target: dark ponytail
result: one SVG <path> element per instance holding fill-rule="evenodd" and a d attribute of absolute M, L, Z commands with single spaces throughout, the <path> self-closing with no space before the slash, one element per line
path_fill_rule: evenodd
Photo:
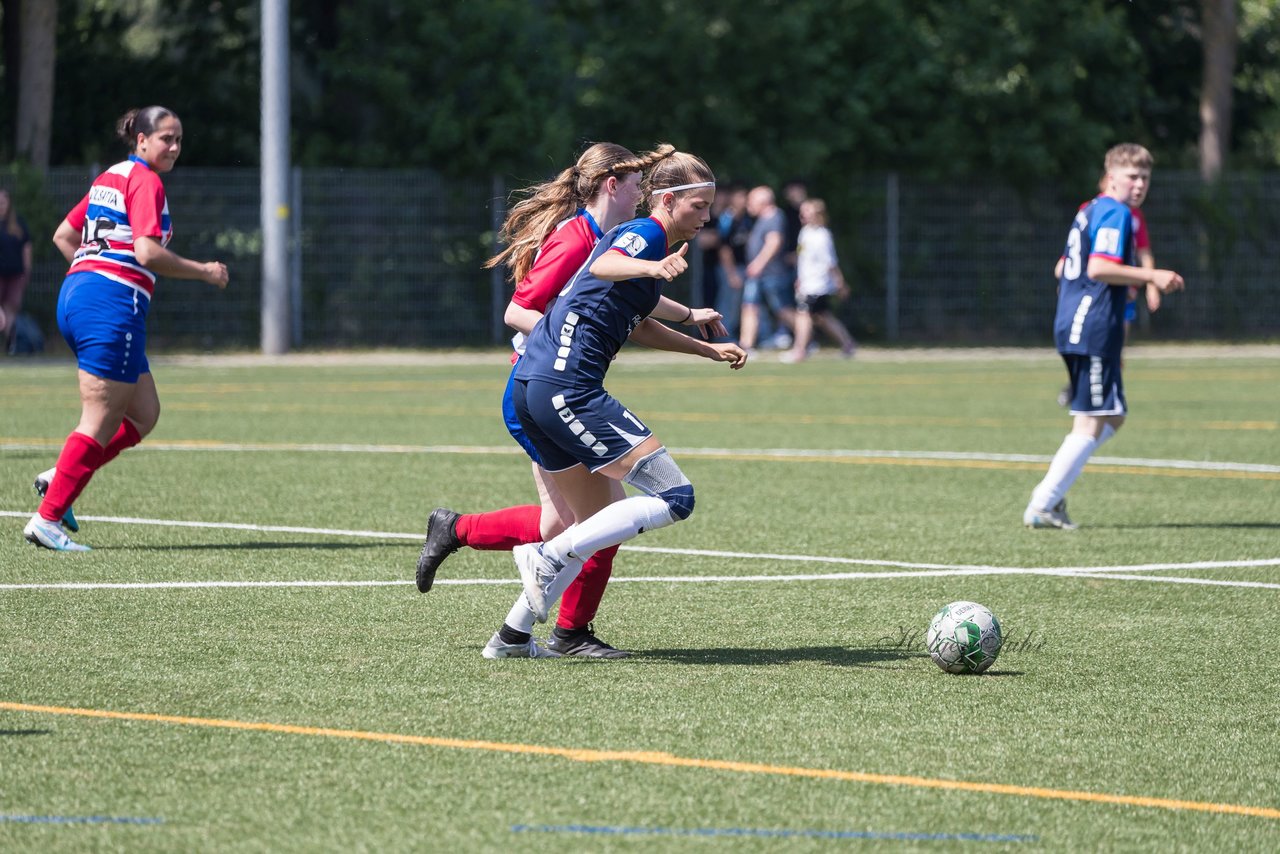
<path fill-rule="evenodd" d="M 128 111 L 117 120 L 116 127 L 116 134 L 125 144 L 130 152 L 135 152 L 138 132 L 148 136 L 153 133 L 160 122 L 169 117 L 177 118 L 175 113 L 165 107 L 154 105 L 139 109 L 135 108 Z"/>

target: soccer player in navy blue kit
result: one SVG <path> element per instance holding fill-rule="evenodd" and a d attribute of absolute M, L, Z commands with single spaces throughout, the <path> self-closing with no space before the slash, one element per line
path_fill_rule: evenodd
<path fill-rule="evenodd" d="M 711 343 L 666 329 L 653 318 L 679 322 L 688 318 L 663 315 L 662 287 L 687 269 L 688 243 L 708 221 L 715 192 L 715 176 L 700 158 L 673 150 L 653 165 L 642 187 L 652 215 L 624 223 L 606 234 L 530 334 L 514 376 L 512 398 L 520 424 L 574 515 L 575 525 L 545 543 L 517 546 L 513 551 L 529 608 L 539 623 L 591 554 L 621 543 L 641 533 L 688 518 L 694 507 L 693 486 L 648 427 L 603 388 L 604 376 L 622 345 L 635 333 L 664 335 L 663 348 L 725 362 L 736 370 L 746 364 L 746 352 L 735 343 Z M 508 649 L 529 650 L 521 655 L 542 658 L 530 645 L 529 631 L 505 622 L 483 651 L 487 658 L 509 657 Z M 613 485 L 619 480 L 644 493 L 611 503 Z"/>
<path fill-rule="evenodd" d="M 1184 289 L 1184 279 L 1175 271 L 1135 266 L 1134 224 L 1131 206 L 1142 199 L 1151 175 L 1152 157 L 1144 147 L 1128 143 L 1115 146 L 1105 154 L 1106 191 L 1077 213 L 1067 237 L 1066 247 L 1054 270 L 1060 284 L 1054 330 L 1056 346 L 1067 367 L 1070 383 L 1070 410 L 1074 425 L 1055 455 L 1045 477 L 1034 490 L 1022 520 L 1030 528 L 1076 529 L 1066 512 L 1066 495 L 1092 454 L 1123 425 L 1127 411 L 1121 374 L 1125 306 L 1129 287 L 1152 285 L 1163 294 Z"/>

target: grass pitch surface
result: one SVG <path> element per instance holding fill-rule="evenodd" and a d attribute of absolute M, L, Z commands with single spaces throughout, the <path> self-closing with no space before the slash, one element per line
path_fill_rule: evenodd
<path fill-rule="evenodd" d="M 1280 835 L 1280 772 L 1275 761 L 1278 636 L 1271 623 L 1280 590 L 1280 355 L 1183 357 L 1174 349 L 1133 352 L 1125 369 L 1131 421 L 1091 464 L 1069 497 L 1079 532 L 1023 530 L 1020 511 L 1070 424 L 1053 400 L 1064 373 L 1054 357 L 821 360 L 785 367 L 764 356 L 739 374 L 706 362 L 620 356 L 607 386 L 666 442 L 698 490 L 691 520 L 638 538 L 621 552 L 595 629 L 634 657 L 620 661 L 484 661 L 478 653 L 519 591 L 508 553 L 462 551 L 448 559 L 431 594 L 418 595 L 411 581 L 427 513 L 440 504 L 470 512 L 536 500 L 525 459 L 513 451 L 496 410 L 506 374 L 504 355 L 453 359 L 155 362 L 164 413 L 154 435 L 98 474 L 76 506 L 88 555 L 52 554 L 22 542 L 34 474 L 50 466 L 78 413 L 72 364 L 6 361 L 0 373 L 0 773 L 0 850 L 344 850 L 831 850 L 834 845 L 929 850 L 958 845 L 1087 850 L 1175 848 L 1274 850 Z M 923 652 L 923 629 L 938 606 L 958 598 L 980 601 L 1000 616 L 1008 641 L 994 668 L 981 678 L 943 675 Z"/>

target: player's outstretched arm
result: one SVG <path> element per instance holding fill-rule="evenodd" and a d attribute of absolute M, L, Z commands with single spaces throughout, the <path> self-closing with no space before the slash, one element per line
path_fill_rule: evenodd
<path fill-rule="evenodd" d="M 665 296 L 661 296 L 657 305 L 649 316 L 657 319 L 671 321 L 688 326 L 697 326 L 704 340 L 713 337 L 725 337 L 728 333 L 722 321 L 722 315 L 713 308 L 695 308 L 687 307 Z"/>
<path fill-rule="evenodd" d="M 738 345 L 733 343 L 717 344 L 704 342 L 669 328 L 651 318 L 646 318 L 632 333 L 629 340 L 650 348 L 699 356 L 716 361 L 729 362 L 732 369 L 739 369 L 745 365 L 747 358 L 746 352 Z"/>

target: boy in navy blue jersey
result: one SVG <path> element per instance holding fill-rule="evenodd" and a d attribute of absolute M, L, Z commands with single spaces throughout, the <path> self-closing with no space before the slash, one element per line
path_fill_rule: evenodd
<path fill-rule="evenodd" d="M 1134 144 L 1120 144 L 1106 152 L 1107 190 L 1077 213 L 1067 237 L 1066 246 L 1054 270 L 1060 284 L 1054 327 L 1055 343 L 1067 367 L 1070 383 L 1070 410 L 1074 425 L 1055 455 L 1046 476 L 1035 489 L 1022 519 L 1026 527 L 1072 529 L 1078 527 L 1067 517 L 1065 496 L 1091 455 L 1123 425 L 1127 411 L 1121 375 L 1121 352 L 1124 342 L 1124 317 L 1128 286 L 1152 285 L 1163 294 L 1183 289 L 1184 279 L 1175 271 L 1135 266 L 1134 221 L 1130 206 L 1143 197 L 1151 175 L 1152 157 L 1144 147 Z"/>

